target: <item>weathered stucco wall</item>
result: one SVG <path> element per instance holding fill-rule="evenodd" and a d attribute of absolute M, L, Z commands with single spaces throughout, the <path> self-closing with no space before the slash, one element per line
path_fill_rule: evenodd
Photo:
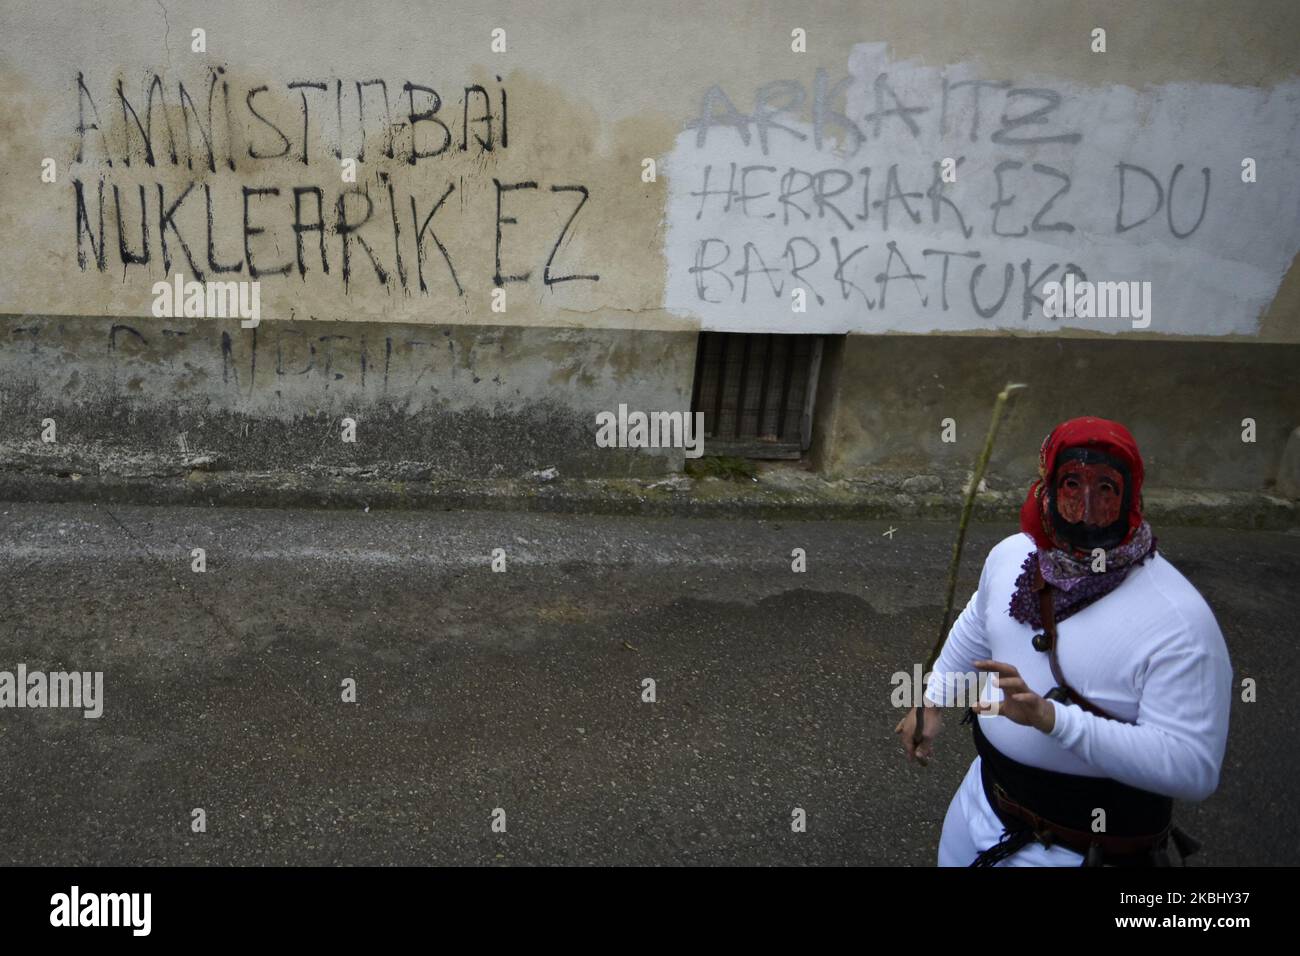
<path fill-rule="evenodd" d="M 1272 489 L 1276 480 L 1283 450 L 1300 413 L 1296 369 L 1300 361 L 1300 345 L 1262 347 L 1239 343 L 1173 341 L 1133 345 L 1124 341 L 1032 338 L 931 338 L 921 350 L 913 336 L 849 336 L 837 358 L 822 412 L 818 462 L 828 473 L 850 477 L 885 473 L 938 476 L 950 487 L 961 487 L 983 444 L 993 397 L 1008 380 L 1030 385 L 1006 419 L 989 465 L 989 485 L 999 490 L 1020 486 L 1036 474 L 1039 443 L 1056 423 L 1082 414 L 1121 420 L 1131 429 L 1143 450 L 1149 485 L 1195 489 Z M 1253 419 L 1254 442 L 1243 441 L 1243 419 Z M 943 441 L 945 419 L 955 422 L 955 442 Z"/>
<path fill-rule="evenodd" d="M 5 169 L 3 189 L 5 235 L 21 238 L 0 261 L 0 313 L 147 315 L 155 282 L 172 277 L 260 281 L 263 317 L 578 326 L 594 323 L 797 331 L 1056 330 L 1037 306 L 1042 286 L 1072 268 L 1095 279 L 1151 281 L 1155 315 L 1148 333 L 1296 338 L 1295 321 L 1266 315 L 1300 244 L 1298 217 L 1276 213 L 1300 205 L 1294 4 L 1091 4 L 1034 2 L 825 4 L 794 12 L 779 4 L 731 4 L 703 12 L 691 4 L 511 4 L 458 11 L 390 0 L 374 3 L 188 5 L 183 3 L 7 5 L 0 83 Z M 810 295 L 807 313 L 792 313 L 789 293 L 798 285 Z M 1075 320 L 1079 332 L 1117 333 L 1116 323 Z M 792 52 L 792 29 L 805 30 L 808 52 Z M 1090 49 L 1092 29 L 1106 29 L 1106 52 Z M 1255 182 L 1241 181 L 1243 158 L 1257 163 Z M 943 159 L 954 160 L 954 183 L 938 179 Z M 665 175 L 643 181 L 646 158 Z M 53 160 L 53 182 L 40 179 L 43 160 Z"/>
<path fill-rule="evenodd" d="M 1227 386 L 1206 377 L 1208 343 L 1245 382 L 1274 464 L 1278 435 L 1296 424 L 1297 395 L 1278 375 L 1300 340 L 1299 9 L 1290 1 L 1125 3 L 1010 0 L 699 5 L 692 2 L 429 5 L 411 0 L 225 5 L 146 0 L 114 4 L 9 2 L 0 14 L 0 308 L 3 435 L 28 441 L 47 414 L 74 415 L 78 441 L 167 448 L 200 434 L 240 467 L 324 460 L 338 452 L 299 426 L 350 413 L 375 425 L 360 461 L 420 460 L 449 474 L 516 473 L 561 462 L 574 474 L 620 474 L 673 467 L 681 459 L 592 448 L 593 413 L 618 407 L 686 409 L 698 329 L 852 332 L 837 354 L 818 435 L 819 458 L 829 469 L 912 468 L 914 452 L 963 455 L 965 445 L 929 449 L 930 416 L 890 418 L 921 366 L 973 402 L 1032 354 L 1044 386 L 1076 370 L 1077 357 L 1104 354 L 1112 374 L 1101 405 L 1130 419 L 1149 413 L 1170 457 L 1194 458 L 1169 398 Z M 1038 294 L 1070 269 L 1093 280 L 1152 281 L 1152 324 L 1043 318 Z M 261 326 L 194 315 L 157 316 L 155 283 L 181 272 L 189 279 L 259 282 Z M 1231 460 L 1187 472 L 1188 482 L 1258 488 L 1274 466 Z M 956 182 L 935 188 L 934 165 L 958 159 Z M 1089 49 L 1096 27 L 1106 29 L 1106 53 Z M 807 312 L 791 308 L 795 287 L 808 290 Z M 791 51 L 793 29 L 806 30 L 807 52 Z M 1240 179 L 1245 157 L 1256 161 L 1256 182 Z M 239 444 L 263 422 L 263 441 Z"/>
<path fill-rule="evenodd" d="M 515 477 L 554 467 L 564 476 L 655 474 L 682 465 L 681 451 L 598 449 L 592 441 L 594 415 L 623 401 L 633 408 L 681 408 L 688 403 L 695 337 L 689 333 L 338 323 L 269 323 L 247 331 L 233 321 L 88 319 L 80 317 L 32 316 L 0 320 L 6 348 L 0 360 L 0 443 L 35 465 L 44 457 L 75 463 L 71 470 L 175 473 L 186 460 L 203 460 L 204 469 L 287 472 L 309 467 L 407 480 L 458 477 Z M 57 445 L 43 445 L 38 439 L 46 418 L 56 423 Z M 357 422 L 355 443 L 339 440 L 344 417 Z"/>

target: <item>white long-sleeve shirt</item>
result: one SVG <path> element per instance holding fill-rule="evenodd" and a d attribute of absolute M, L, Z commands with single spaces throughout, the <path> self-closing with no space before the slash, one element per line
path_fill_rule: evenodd
<path fill-rule="evenodd" d="M 1087 699 L 1132 724 L 1101 718 L 1073 705 L 1054 704 L 1055 725 L 1049 734 L 999 716 L 982 718 L 985 735 L 998 750 L 1021 763 L 1065 773 L 1112 778 L 1126 784 L 1179 799 L 1203 800 L 1216 789 L 1226 743 L 1232 688 L 1232 672 L 1225 642 L 1212 612 L 1198 591 L 1160 553 L 1135 568 L 1115 590 L 1058 624 L 1058 660 L 1066 681 Z M 973 660 L 989 659 L 1014 665 L 1031 689 L 1043 696 L 1055 685 L 1047 653 L 1035 650 L 1031 642 L 1036 630 L 1011 618 L 1008 608 L 1024 559 L 1036 547 L 1029 536 L 1021 532 L 998 543 L 988 555 L 977 590 L 950 631 L 926 690 L 934 703 L 953 704 L 956 684 L 951 675 L 974 671 Z M 1000 691 L 985 691 L 984 699 L 1000 698 Z"/>

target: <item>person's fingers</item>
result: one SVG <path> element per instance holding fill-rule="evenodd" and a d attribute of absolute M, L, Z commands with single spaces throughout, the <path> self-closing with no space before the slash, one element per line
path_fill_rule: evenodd
<path fill-rule="evenodd" d="M 1028 686 L 1022 678 L 1016 677 L 999 677 L 996 683 L 997 689 L 1001 690 L 1006 696 L 1015 696 L 1015 694 L 1025 692 L 1029 690 Z"/>
<path fill-rule="evenodd" d="M 977 670 L 994 672 L 1005 677 L 1019 677 L 1018 669 L 1011 665 L 1006 663 L 990 660 L 976 660 L 973 663 Z"/>
<path fill-rule="evenodd" d="M 976 704 L 972 708 L 977 714 L 995 716 L 1006 716 L 1014 721 L 1014 715 L 1019 712 L 1019 708 L 1014 702 L 1014 697 L 1006 697 L 1002 700 L 987 702 L 980 702 Z"/>
<path fill-rule="evenodd" d="M 904 726 L 908 718 L 904 717 L 898 723 L 895 729 L 894 733 L 899 733 L 903 732 Z"/>

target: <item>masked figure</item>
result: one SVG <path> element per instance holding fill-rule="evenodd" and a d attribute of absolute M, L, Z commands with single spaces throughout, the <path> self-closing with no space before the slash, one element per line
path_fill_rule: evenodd
<path fill-rule="evenodd" d="M 979 702 L 968 713 L 978 754 L 946 813 L 939 853 L 940 865 L 1162 865 L 1196 850 L 1195 842 L 1172 824 L 1173 799 L 1203 800 L 1216 789 L 1227 736 L 1232 672 L 1223 636 L 1205 600 L 1160 553 L 1142 511 L 1143 463 L 1131 433 L 1120 423 L 1081 417 L 1058 425 L 1042 444 L 1038 474 L 1021 511 L 1021 532 L 992 548 L 976 591 L 950 631 L 926 690 L 932 703 L 952 706 L 973 670 L 997 675 L 996 688 L 986 681 Z"/>

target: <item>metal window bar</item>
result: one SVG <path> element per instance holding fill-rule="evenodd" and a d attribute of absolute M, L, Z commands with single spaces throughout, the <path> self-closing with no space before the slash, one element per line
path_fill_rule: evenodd
<path fill-rule="evenodd" d="M 810 446 L 812 407 L 821 353 L 820 336 L 802 335 L 701 332 L 697 349 L 696 372 L 692 398 L 692 410 L 705 412 L 706 454 L 731 455 L 758 458 L 798 458 Z"/>

